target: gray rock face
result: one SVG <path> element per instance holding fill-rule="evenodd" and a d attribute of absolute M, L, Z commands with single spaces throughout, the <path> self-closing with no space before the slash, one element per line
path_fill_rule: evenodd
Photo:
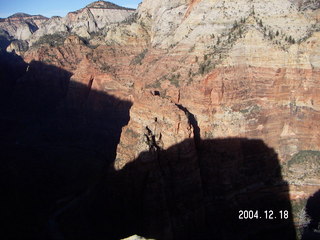
<path fill-rule="evenodd" d="M 315 10 L 319 8 L 320 8 L 320 1 L 316 0 L 290 0 L 293 2 L 297 4 L 301 10 L 305 10 L 310 9 Z"/>
<path fill-rule="evenodd" d="M 20 54 L 28 50 L 28 43 L 26 41 L 20 40 L 14 40 L 14 42 L 13 40 L 7 48 L 6 51 L 9 52 L 13 52 L 17 54 L 18 55 L 22 55 Z"/>
<path fill-rule="evenodd" d="M 87 5 L 86 7 L 88 8 L 107 9 L 114 9 L 129 10 L 133 10 L 135 9 L 131 9 L 119 6 L 113 3 L 105 1 L 97 1 Z"/>
<path fill-rule="evenodd" d="M 150 32 L 152 45 L 157 47 L 164 48 L 182 43 L 188 45 L 188 43 L 200 42 L 204 39 L 209 38 L 214 35 L 218 36 L 232 29 L 234 23 L 243 19 L 247 19 L 251 14 L 260 19 L 265 27 L 267 26 L 274 31 L 284 32 L 296 39 L 301 39 L 307 35 L 310 30 L 312 23 L 309 19 L 299 8 L 296 1 L 292 1 L 286 0 L 282 1 L 272 0 L 268 1 L 264 0 L 254 0 L 250 1 L 244 0 L 235 0 L 225 1 L 213 0 L 215 1 L 204 0 L 200 1 L 196 0 L 180 0 L 172 1 L 166 0 L 160 1 L 144 0 L 138 10 L 140 18 L 148 27 Z M 309 2 L 313 2 L 313 6 L 319 5 L 319 1 L 310 1 L 303 1 L 304 6 Z"/>
<path fill-rule="evenodd" d="M 7 33 L 14 39 L 25 41 L 31 46 L 43 36 L 59 33 L 68 34 L 72 33 L 85 38 L 90 38 L 90 34 L 101 30 L 111 24 L 122 22 L 136 11 L 133 9 L 125 8 L 109 2 L 101 1 L 96 1 L 77 11 L 68 13 L 65 17 L 58 17 L 56 16 L 49 19 L 39 15 L 34 16 L 23 13 L 17 13 L 5 19 L 0 19 L 0 29 Z"/>
<path fill-rule="evenodd" d="M 0 49 L 5 49 L 10 43 L 11 38 L 9 34 L 5 31 L 1 29 L 0 30 Z"/>
<path fill-rule="evenodd" d="M 0 29 L 1 29 L 6 32 L 12 37 L 19 40 L 25 40 L 29 39 L 34 32 L 38 29 L 40 24 L 48 20 L 47 19 L 47 18 L 43 16 L 39 15 L 31 15 L 23 13 L 17 13 L 5 19 L 1 19 L 0 24 Z"/>
<path fill-rule="evenodd" d="M 50 19 L 44 23 L 40 26 L 38 31 L 33 34 L 30 39 L 30 45 L 37 41 L 42 36 L 59 32 L 73 33 L 85 38 L 89 38 L 91 33 L 97 32 L 102 29 L 111 24 L 122 22 L 132 14 L 136 10 L 124 8 L 111 3 L 102 1 L 98 1 L 88 5 L 84 8 L 77 11 L 68 13 L 65 17 L 54 17 Z"/>

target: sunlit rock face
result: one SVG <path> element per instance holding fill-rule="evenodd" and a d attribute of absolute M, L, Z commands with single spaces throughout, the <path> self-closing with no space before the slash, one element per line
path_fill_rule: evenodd
<path fill-rule="evenodd" d="M 144 1 L 138 11 L 139 19 L 146 27 L 149 32 L 151 48 L 146 52 L 141 52 L 139 65 L 133 67 L 133 76 L 136 71 L 135 90 L 142 88 L 159 91 L 161 97 L 169 98 L 176 103 L 184 106 L 197 118 L 200 129 L 201 138 L 232 137 L 245 137 L 263 139 L 279 153 L 281 161 L 286 161 L 302 149 L 319 149 L 318 131 L 313 131 L 312 125 L 317 127 L 319 115 L 318 81 L 319 77 L 319 35 L 317 28 L 318 24 L 313 11 L 303 11 L 294 3 L 287 1 L 280 3 L 276 1 L 251 1 L 222 3 L 221 1 L 186 1 L 154 2 Z"/>
<path fill-rule="evenodd" d="M 139 102 L 144 102 L 142 92 L 159 92 L 155 98 L 166 99 L 187 109 L 197 121 L 199 128 L 199 138 L 204 139 L 231 137 L 243 137 L 263 140 L 278 153 L 280 161 L 284 164 L 301 150 L 319 150 L 319 132 L 314 130 L 319 127 L 319 70 L 320 64 L 319 19 L 316 4 L 306 8 L 302 8 L 307 2 L 283 1 L 227 1 L 201 1 L 143 1 L 131 20 L 105 28 L 100 37 L 92 37 L 88 43 L 67 39 L 63 36 L 60 45 L 52 47 L 41 44 L 25 52 L 25 60 L 30 61 L 36 59 L 49 62 L 74 73 L 73 80 L 87 84 L 93 76 L 93 88 L 126 99 Z M 122 11 L 127 16 L 132 10 L 113 8 L 98 2 L 74 13 L 70 13 L 65 19 L 77 18 L 77 21 L 71 21 L 74 29 L 86 22 L 89 11 L 98 15 L 105 11 Z M 50 34 L 66 30 L 48 26 L 63 26 L 53 22 L 63 20 L 52 18 L 43 26 L 51 29 Z M 132 148 L 132 159 L 147 146 L 137 144 L 137 149 Z M 85 25 L 100 28 L 107 20 L 104 16 L 99 23 Z M 138 134 L 143 135 L 145 126 L 141 126 Z"/>
<path fill-rule="evenodd" d="M 90 39 L 92 37 L 89 35 L 98 32 L 104 29 L 109 27 L 109 25 L 122 22 L 130 16 L 134 11 L 134 9 L 130 9 L 118 6 L 109 2 L 97 1 L 77 11 L 68 13 L 65 17 L 54 17 L 50 19 L 39 27 L 39 29 L 30 39 L 31 45 L 45 35 L 58 33 L 61 32 L 70 32 L 78 35 L 84 38 Z"/>
<path fill-rule="evenodd" d="M 310 171 L 299 172 L 300 161 L 291 161 L 307 151 L 317 152 L 320 148 L 319 134 L 320 100 L 318 95 L 320 74 L 319 55 L 320 46 L 319 35 L 319 15 L 317 3 L 286 1 L 250 1 L 238 2 L 206 1 L 144 1 L 138 9 L 138 19 L 148 31 L 150 46 L 147 51 L 140 51 L 138 64 L 132 66 L 135 79 L 134 91 L 139 94 L 142 90 L 159 93 L 155 98 L 169 99 L 176 104 L 184 107 L 196 118 L 200 139 L 235 138 L 261 139 L 277 153 L 284 178 L 291 184 L 290 195 L 294 202 L 294 216 L 297 221 L 300 209 L 296 206 L 296 202 L 302 201 L 315 192 L 318 184 L 315 178 L 318 171 L 316 165 L 309 163 Z M 142 111 L 136 111 L 142 100 L 138 100 L 135 108 L 135 100 L 131 113 L 132 117 L 128 126 L 132 131 L 131 125 L 140 130 L 133 135 L 126 128 L 122 133 L 120 142 L 133 144 L 125 152 L 123 145 L 119 144 L 116 163 L 130 162 L 137 156 L 137 152 L 148 151 L 148 147 L 144 141 L 136 142 L 135 138 L 144 134 L 144 122 L 153 121 L 157 109 L 152 107 L 144 112 L 152 112 L 152 117 L 142 114 L 145 119 L 138 124 L 136 118 Z M 315 161 L 317 154 L 312 157 L 299 157 L 302 162 Z M 303 174 L 305 181 L 299 180 Z M 146 102 L 150 102 L 146 97 Z"/>
<path fill-rule="evenodd" d="M 41 23 L 45 22 L 48 18 L 45 17 L 40 15 L 31 15 L 23 13 L 18 13 L 4 19 L 1 19 L 0 24 L 0 29 L 5 30 L 9 35 L 18 40 L 28 40 L 31 36 L 39 27 Z"/>
<path fill-rule="evenodd" d="M 16 40 L 14 41 L 12 41 L 8 47 L 7 46 L 6 51 L 10 53 L 14 53 L 18 55 L 22 55 L 24 52 L 28 50 L 28 43 L 26 41 Z"/>
<path fill-rule="evenodd" d="M 132 182 L 134 190 L 147 189 L 144 196 L 148 205 L 142 219 L 150 231 L 161 230 L 152 228 L 151 216 L 160 214 L 162 227 L 168 230 L 161 235 L 174 240 L 174 231 L 182 235 L 184 223 L 191 228 L 193 222 L 187 219 L 197 219 L 201 222 L 214 219 L 214 205 L 219 197 L 228 198 L 230 206 L 245 191 L 265 191 L 271 194 L 280 191 L 296 202 L 305 200 L 317 190 L 319 173 L 318 164 L 320 145 L 320 38 L 320 17 L 318 1 L 273 1 L 257 0 L 248 1 L 192 0 L 158 1 L 144 0 L 136 12 L 99 1 L 75 12 L 70 13 L 64 18 L 54 17 L 41 24 L 38 30 L 30 36 L 21 30 L 21 36 L 25 36 L 31 47 L 28 51 L 21 48 L 20 54 L 31 67 L 34 60 L 68 71 L 72 74 L 70 88 L 66 97 L 70 106 L 77 108 L 77 98 L 89 100 L 92 108 L 102 111 L 108 107 L 97 98 L 89 94 L 92 90 L 112 96 L 117 99 L 133 103 L 128 124 L 122 128 L 120 140 L 116 150 L 116 156 L 111 168 L 126 180 L 115 178 L 123 187 Z M 166 197 L 170 199 L 189 199 L 180 206 L 178 200 L 171 206 L 167 206 Z M 293 220 L 298 221 L 302 209 L 294 205 Z M 249 165 L 254 169 L 258 169 L 262 174 L 247 169 L 246 159 L 254 159 Z M 158 159 L 165 161 L 164 173 L 159 170 Z M 282 181 L 290 184 L 278 190 L 275 185 Z M 139 197 L 126 191 L 124 187 L 124 196 L 135 199 Z M 12 43 L 8 50 L 20 49 L 20 45 Z M 253 193 L 244 197 L 259 202 Z M 241 171 L 253 176 L 247 180 Z M 188 189 L 193 189 L 194 196 L 189 195 Z M 225 146 L 233 149 L 230 154 Z M 154 206 L 157 199 L 160 206 Z M 268 183 L 260 179 L 270 179 Z M 165 225 L 171 219 L 173 223 Z M 269 169 L 277 169 L 276 173 Z M 139 174 L 135 179 L 136 170 Z M 43 37 L 50 34 L 50 38 Z"/>
<path fill-rule="evenodd" d="M 135 104 L 130 113 L 130 123 L 123 130 L 122 137 L 117 149 L 117 158 L 115 162 L 115 168 L 120 170 L 128 163 L 139 156 L 140 153 L 146 151 L 156 151 L 160 149 L 166 149 L 187 139 L 194 138 L 193 128 L 185 112 L 183 111 L 170 100 L 164 99 L 154 93 L 147 92 L 136 96 L 134 99 Z"/>
<path fill-rule="evenodd" d="M 218 1 L 196 1 L 152 2 L 144 1 L 139 9 L 140 17 L 149 24 L 151 43 L 156 48 L 169 48 L 170 52 L 165 60 L 153 64 L 149 62 L 145 66 L 152 69 L 145 78 L 146 86 L 156 87 L 172 99 L 188 108 L 198 119 L 202 138 L 210 138 L 232 136 L 244 136 L 252 138 L 262 138 L 279 152 L 281 160 L 286 161 L 301 149 L 319 149 L 318 132 L 312 130 L 311 125 L 316 124 L 319 117 L 319 98 L 317 98 L 319 73 L 319 34 L 317 30 L 317 19 L 313 17 L 314 11 L 303 11 L 297 7 L 296 3 L 272 1 L 237 1 L 225 3 Z M 150 52 L 150 58 L 155 58 Z M 303 131 L 309 131 L 305 136 Z M 169 67 L 171 71 L 165 71 Z"/>
<path fill-rule="evenodd" d="M 91 34 L 101 31 L 113 24 L 122 22 L 134 13 L 134 9 L 125 8 L 109 2 L 102 1 L 98 1 L 92 3 L 81 9 L 70 13 L 63 17 L 56 16 L 49 18 L 44 17 L 40 15 L 31 15 L 20 13 L 15 14 L 5 19 L 1 19 L 0 25 L 0 29 L 4 30 L 14 39 L 28 41 L 29 45 L 30 46 L 40 40 L 42 36 L 57 34 L 63 34 L 72 33 L 87 39 L 91 38 Z"/>

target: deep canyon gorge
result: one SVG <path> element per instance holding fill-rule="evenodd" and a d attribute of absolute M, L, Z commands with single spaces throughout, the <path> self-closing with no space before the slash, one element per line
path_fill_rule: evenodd
<path fill-rule="evenodd" d="M 135 235 L 150 239 L 320 239 L 320 3 L 315 0 L 167 0 L 159 1 L 143 0 L 136 10 L 118 6 L 110 2 L 98 1 L 62 17 L 48 17 L 19 13 L 0 20 L 0 62 L 1 184 L 2 198 L 1 213 L 4 223 L 1 239 L 124 239 Z M 240 220 L 241 211 L 251 212 L 252 216 Z"/>

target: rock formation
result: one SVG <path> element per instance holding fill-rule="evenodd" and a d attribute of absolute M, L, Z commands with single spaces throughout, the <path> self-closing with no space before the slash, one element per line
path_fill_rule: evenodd
<path fill-rule="evenodd" d="M 18 40 L 25 40 L 29 39 L 34 32 L 39 28 L 39 25 L 47 20 L 47 18 L 43 16 L 39 15 L 31 15 L 23 13 L 18 13 L 1 20 L 0 23 L 0 28 L 4 30 L 11 36 Z"/>
<path fill-rule="evenodd" d="M 100 113 L 96 120 L 107 131 L 112 127 L 102 124 L 107 114 L 110 125 L 113 118 L 107 112 L 115 106 L 115 116 L 120 118 L 128 105 L 118 106 L 116 100 L 133 103 L 128 124 L 123 127 L 115 158 L 105 184 L 101 199 L 86 200 L 93 205 L 113 194 L 106 202 L 111 205 L 115 202 L 114 209 L 106 208 L 115 219 L 111 228 L 118 228 L 122 220 L 115 214 L 116 210 L 123 212 L 125 224 L 131 224 L 142 232 L 127 232 L 149 238 L 172 239 L 192 238 L 203 230 L 192 221 L 197 218 L 207 233 L 212 226 L 207 222 L 220 226 L 216 214 L 223 215 L 222 209 L 256 206 L 262 200 L 264 208 L 269 206 L 262 198 L 269 199 L 273 208 L 277 197 L 290 212 L 290 219 L 302 230 L 303 203 L 319 188 L 320 110 L 320 17 L 318 1 L 302 0 L 249 0 L 232 1 L 208 0 L 144 0 L 136 11 L 123 8 L 107 2 L 98 1 L 64 17 L 53 17 L 37 25 L 39 29 L 29 34 L 23 27 L 15 32 L 2 28 L 21 42 L 13 41 L 7 50 L 18 53 L 34 69 L 33 61 L 42 62 L 72 74 L 63 103 L 70 109 L 77 109 L 80 105 Z M 269 228 L 278 228 L 272 223 L 266 223 L 266 227 L 259 227 L 258 221 L 253 223 L 251 231 L 241 223 L 231 221 L 230 227 L 243 239 L 260 236 Z M 214 229 L 210 233 L 223 238 L 236 237 Z M 282 224 L 275 234 L 281 233 L 281 227 L 288 230 L 288 236 L 292 237 L 289 223 Z M 112 97 L 104 101 L 91 92 L 98 92 Z M 53 80 L 55 89 L 65 85 Z M 25 48 L 21 40 L 28 42 L 30 49 Z M 140 223 L 134 223 L 135 214 L 142 214 L 137 217 Z M 19 80 L 29 82 L 31 77 L 27 77 Z M 224 221 L 233 217 L 226 213 Z M 115 229 L 114 236 L 123 238 L 128 236 L 117 235 Z M 44 81 L 45 88 L 53 87 Z M 127 199 L 133 204 L 123 202 L 122 198 Z M 98 196 L 99 191 L 92 190 Z M 192 189 L 193 196 L 187 189 Z"/>
<path fill-rule="evenodd" d="M 61 35 L 72 33 L 84 38 L 90 39 L 92 34 L 104 29 L 111 24 L 122 22 L 128 18 L 134 11 L 134 9 L 124 8 L 109 2 L 102 1 L 98 1 L 88 5 L 82 9 L 69 13 L 64 17 L 55 16 L 49 19 L 40 15 L 31 16 L 31 15 L 20 13 L 15 14 L 5 19 L 2 19 L 0 23 L 0 29 L 5 31 L 13 38 L 17 40 L 27 40 L 30 46 L 39 41 L 43 37 L 57 34 Z M 10 47 L 9 51 L 11 51 L 13 46 Z M 20 52 L 17 48 L 15 52 Z"/>
<path fill-rule="evenodd" d="M 28 43 L 25 41 L 13 40 L 7 48 L 6 51 L 10 53 L 14 53 L 18 55 L 21 55 L 28 50 Z"/>

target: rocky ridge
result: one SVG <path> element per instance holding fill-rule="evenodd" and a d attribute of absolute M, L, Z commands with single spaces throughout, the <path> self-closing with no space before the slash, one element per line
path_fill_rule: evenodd
<path fill-rule="evenodd" d="M 43 16 L 39 15 L 31 15 L 23 13 L 18 13 L 1 20 L 0 23 L 0 29 L 4 30 L 9 36 L 14 38 L 18 40 L 28 40 L 31 36 L 39 27 L 39 25 L 47 20 L 47 18 Z"/>
<path fill-rule="evenodd" d="M 136 9 L 125 8 L 127 7 L 122 7 L 111 2 L 101 1 L 97 1 L 87 5 L 86 8 L 90 8 L 105 9 L 115 9 L 130 10 L 134 10 Z"/>
<path fill-rule="evenodd" d="M 111 24 L 123 21 L 132 14 L 135 10 L 121 7 L 111 3 L 102 1 L 98 1 L 87 6 L 86 7 L 75 12 L 68 13 L 64 18 L 57 18 L 53 24 L 51 23 L 43 25 L 35 35 L 34 38 L 38 38 L 41 36 L 48 34 L 52 34 L 62 30 L 63 32 L 67 31 L 78 35 L 82 37 L 90 38 L 90 33 L 98 32 L 100 30 Z M 32 39 L 31 42 L 36 40 Z"/>
<path fill-rule="evenodd" d="M 62 35 L 75 34 L 84 38 L 90 39 L 92 34 L 101 31 L 110 25 L 121 22 L 128 18 L 135 10 L 133 9 L 125 8 L 109 2 L 101 1 L 92 3 L 81 9 L 74 12 L 70 12 L 64 17 L 55 16 L 49 19 L 39 15 L 32 16 L 27 14 L 19 13 L 2 20 L 0 24 L 0 28 L 7 32 L 10 37 L 17 40 L 27 41 L 29 47 L 40 40 L 44 37 L 52 35 Z M 17 48 L 17 45 L 13 44 L 7 51 L 11 51 L 15 49 L 17 53 L 21 53 L 21 49 Z"/>

